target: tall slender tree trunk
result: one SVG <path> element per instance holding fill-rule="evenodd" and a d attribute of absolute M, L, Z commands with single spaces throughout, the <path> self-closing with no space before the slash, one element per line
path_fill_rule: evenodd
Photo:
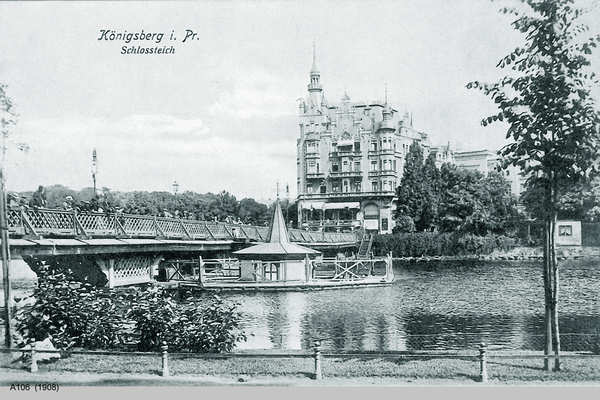
<path fill-rule="evenodd" d="M 552 352 L 552 323 L 551 318 L 552 312 L 551 301 L 552 303 L 551 276 L 550 255 L 551 251 L 550 234 L 552 229 L 550 221 L 546 220 L 544 226 L 543 271 L 543 275 L 545 299 L 545 324 L 544 322 L 546 338 L 544 353 L 548 357 Z M 551 370 L 549 357 L 544 359 L 544 369 L 549 372 Z"/>
<path fill-rule="evenodd" d="M 551 248 L 551 258 L 550 258 L 552 277 L 551 276 L 552 284 L 552 327 L 555 347 L 554 349 L 556 357 L 554 371 L 560 371 L 560 337 L 559 332 L 558 309 L 559 281 L 559 276 L 558 263 L 556 253 L 556 246 L 555 239 L 557 220 L 557 211 L 555 206 L 552 207 L 551 234 Z M 555 178 L 553 181 L 552 195 L 553 205 L 557 204 L 559 199 L 558 194 L 558 183 Z"/>

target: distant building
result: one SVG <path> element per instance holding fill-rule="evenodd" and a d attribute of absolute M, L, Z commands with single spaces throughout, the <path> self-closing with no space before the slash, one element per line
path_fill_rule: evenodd
<path fill-rule="evenodd" d="M 380 233 L 391 233 L 393 226 L 393 211 L 395 207 L 395 191 L 401 180 L 405 158 L 413 141 L 417 141 L 422 147 L 426 158 L 432 147 L 427 135 L 414 129 L 412 125 L 412 117 L 408 112 L 400 113 L 387 104 L 387 89 L 385 102 L 352 102 L 345 90 L 339 104 L 330 104 L 324 95 L 314 54 L 308 89 L 308 98 L 299 100 L 300 137 L 297 141 L 297 163 L 298 219 L 299 227 L 311 230 L 348 231 L 361 227 Z M 446 159 L 449 155 L 441 148 L 434 148 L 436 152 Z"/>
<path fill-rule="evenodd" d="M 441 146 L 437 146 L 431 147 L 429 155 L 430 157 L 433 156 L 435 160 L 435 164 L 438 169 L 441 168 L 442 164 L 448 163 L 455 164 L 454 152 L 451 148 L 449 142 L 447 145 Z"/>
<path fill-rule="evenodd" d="M 490 172 L 496 170 L 500 164 L 501 158 L 497 153 L 487 150 L 477 150 L 473 151 L 454 151 L 454 157 L 456 165 L 463 167 L 470 170 L 477 170 L 485 176 Z M 527 178 L 523 175 L 519 168 L 511 165 L 506 170 L 500 170 L 500 172 L 511 184 L 510 189 L 512 194 L 519 198 L 521 194 L 525 189 L 525 183 Z"/>

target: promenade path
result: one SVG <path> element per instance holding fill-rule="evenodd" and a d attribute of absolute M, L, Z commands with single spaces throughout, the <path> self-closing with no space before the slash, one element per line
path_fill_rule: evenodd
<path fill-rule="evenodd" d="M 445 379 L 423 378 L 401 379 L 389 377 L 327 377 L 321 380 L 316 380 L 307 376 L 258 376 L 236 375 L 224 376 L 202 375 L 178 375 L 166 377 L 162 377 L 157 374 L 139 374 L 125 373 L 53 372 L 49 371 L 33 373 L 7 368 L 0 368 L 0 386 L 5 387 L 15 384 L 39 384 L 55 383 L 60 384 L 61 388 L 77 386 L 109 386 L 113 387 L 134 386 L 166 386 L 177 387 L 200 386 L 268 386 L 282 387 L 293 386 L 316 387 L 364 387 L 417 386 L 473 387 L 540 386 L 593 387 L 600 387 L 600 381 L 580 381 L 576 382 L 555 380 L 490 380 L 484 384 L 468 377 L 460 379 Z"/>

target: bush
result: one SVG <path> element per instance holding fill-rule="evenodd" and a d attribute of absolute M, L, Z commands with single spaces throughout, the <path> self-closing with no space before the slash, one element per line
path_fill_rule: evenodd
<path fill-rule="evenodd" d="M 87 283 L 74 282 L 62 273 L 53 277 L 44 272 L 38 283 L 38 287 L 34 293 L 36 301 L 32 306 L 20 309 L 15 316 L 16 324 L 16 342 L 22 346 L 31 340 L 41 341 L 49 337 L 57 348 L 66 349 L 74 346 L 92 349 L 103 348 L 113 348 L 122 344 L 121 337 L 121 319 L 114 301 L 100 290 Z"/>
<path fill-rule="evenodd" d="M 20 309 L 15 317 L 16 335 L 15 340 L 21 347 L 32 340 L 41 341 L 49 337 L 56 348 L 67 350 L 73 347 L 89 349 L 105 349 L 122 348 L 127 344 L 135 344 L 140 351 L 158 351 L 163 341 L 167 342 L 171 351 L 207 352 L 227 352 L 232 350 L 237 342 L 247 338 L 239 328 L 239 316 L 234 305 L 229 305 L 216 296 L 203 300 L 188 295 L 184 298 L 175 296 L 161 287 L 151 287 L 146 290 L 136 289 L 127 293 L 121 290 L 97 289 L 88 284 L 75 282 L 65 275 L 49 276 L 45 273 L 40 279 L 34 294 L 36 301 L 32 306 Z"/>
<path fill-rule="evenodd" d="M 161 287 L 154 287 L 139 293 L 126 317 L 135 322 L 134 333 L 139 336 L 138 348 L 142 351 L 159 351 L 162 342 L 167 342 L 171 351 L 206 352 L 227 352 L 232 350 L 237 342 L 247 339 L 239 329 L 239 315 L 235 310 L 235 305 L 228 305 L 217 296 L 207 299 L 201 299 L 189 296 L 183 299 L 176 300 L 172 294 Z"/>
<path fill-rule="evenodd" d="M 513 239 L 499 235 L 478 236 L 470 234 L 422 232 L 416 233 L 400 233 L 389 235 L 376 235 L 373 242 L 373 249 L 374 253 L 379 255 L 388 254 L 391 250 L 393 257 L 422 257 L 468 255 L 478 255 L 489 254 L 496 250 L 507 251 L 514 247 L 517 242 Z"/>

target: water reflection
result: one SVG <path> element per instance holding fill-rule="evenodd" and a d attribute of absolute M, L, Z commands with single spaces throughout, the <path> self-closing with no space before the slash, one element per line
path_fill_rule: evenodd
<path fill-rule="evenodd" d="M 543 289 L 541 285 L 541 267 L 539 263 L 529 262 L 518 263 L 468 262 L 464 263 L 428 263 L 395 266 L 396 282 L 388 287 L 303 292 L 291 292 L 240 294 L 227 294 L 223 296 L 240 302 L 244 329 L 253 336 L 240 347 L 257 349 L 272 348 L 295 349 L 311 349 L 315 338 L 323 339 L 323 349 L 341 351 L 387 351 L 475 348 L 482 340 L 496 348 L 542 350 L 543 341 Z M 596 262 L 562 262 L 560 319 L 564 350 L 575 349 L 582 340 L 577 334 L 593 334 L 600 329 L 600 300 L 597 295 L 600 285 L 600 272 Z"/>

